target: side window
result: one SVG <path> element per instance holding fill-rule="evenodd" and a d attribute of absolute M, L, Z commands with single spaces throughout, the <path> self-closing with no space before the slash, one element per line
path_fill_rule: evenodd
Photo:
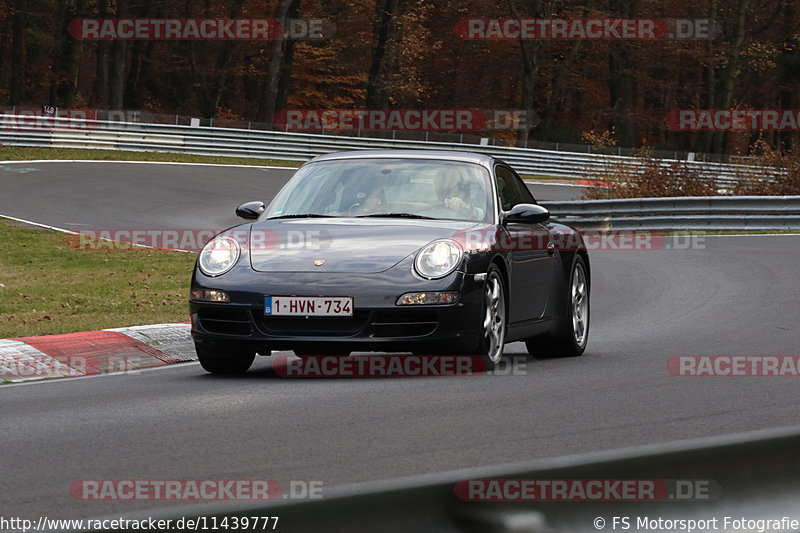
<path fill-rule="evenodd" d="M 514 173 L 507 168 L 502 166 L 495 166 L 495 172 L 496 176 L 498 193 L 502 209 L 507 211 L 516 205 L 522 203 L 535 203 L 535 199 L 523 181 Z"/>

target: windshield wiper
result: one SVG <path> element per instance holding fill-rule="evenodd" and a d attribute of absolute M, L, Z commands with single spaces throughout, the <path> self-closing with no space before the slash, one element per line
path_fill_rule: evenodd
<path fill-rule="evenodd" d="M 403 218 L 426 219 L 434 219 L 431 217 L 409 213 L 397 212 L 399 213 L 377 213 L 357 216 L 356 218 L 380 217 L 393 218 Z"/>
<path fill-rule="evenodd" d="M 335 215 L 316 214 L 312 213 L 307 213 L 305 214 L 291 214 L 269 217 L 265 220 L 285 219 L 290 218 L 331 218 Z"/>

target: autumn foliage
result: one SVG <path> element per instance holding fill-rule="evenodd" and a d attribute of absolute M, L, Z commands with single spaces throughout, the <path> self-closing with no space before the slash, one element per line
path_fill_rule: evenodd
<path fill-rule="evenodd" d="M 258 123 L 268 128 L 275 112 L 285 108 L 310 109 L 523 109 L 536 118 L 528 129 L 491 133 L 498 143 L 533 146 L 544 142 L 581 143 L 581 132 L 614 130 L 619 148 L 634 148 L 645 144 L 655 149 L 710 153 L 747 154 L 759 134 L 752 132 L 687 132 L 670 130 L 664 119 L 674 109 L 800 109 L 800 11 L 791 2 L 762 0 L 590 1 L 562 0 L 440 0 L 205 0 L 201 2 L 134 0 L 1 0 L 0 5 L 0 106 L 124 109 Z M 72 38 L 67 27 L 75 18 L 135 17 L 324 19 L 335 31 L 323 40 L 229 41 L 83 41 Z M 585 18 L 594 17 L 712 21 L 709 38 L 638 40 L 468 40 L 455 32 L 460 20 L 483 17 Z M 762 141 L 786 151 L 798 143 L 797 131 L 763 132 Z M 674 168 L 671 180 L 686 184 L 692 179 L 683 168 Z"/>

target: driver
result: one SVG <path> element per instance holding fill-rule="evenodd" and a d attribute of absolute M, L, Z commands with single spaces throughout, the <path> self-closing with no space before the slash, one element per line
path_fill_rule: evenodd
<path fill-rule="evenodd" d="M 470 187 L 468 181 L 462 176 L 446 168 L 442 168 L 437 171 L 435 178 L 435 185 L 438 196 L 446 208 L 462 217 L 469 219 L 483 219 L 483 210 L 472 205 L 470 201 Z"/>

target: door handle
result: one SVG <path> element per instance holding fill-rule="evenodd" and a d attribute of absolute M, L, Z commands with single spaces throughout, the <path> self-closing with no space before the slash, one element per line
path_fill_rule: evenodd
<path fill-rule="evenodd" d="M 550 255 L 554 255 L 556 250 L 556 247 L 554 243 L 553 242 L 549 242 L 547 246 L 547 253 Z"/>

